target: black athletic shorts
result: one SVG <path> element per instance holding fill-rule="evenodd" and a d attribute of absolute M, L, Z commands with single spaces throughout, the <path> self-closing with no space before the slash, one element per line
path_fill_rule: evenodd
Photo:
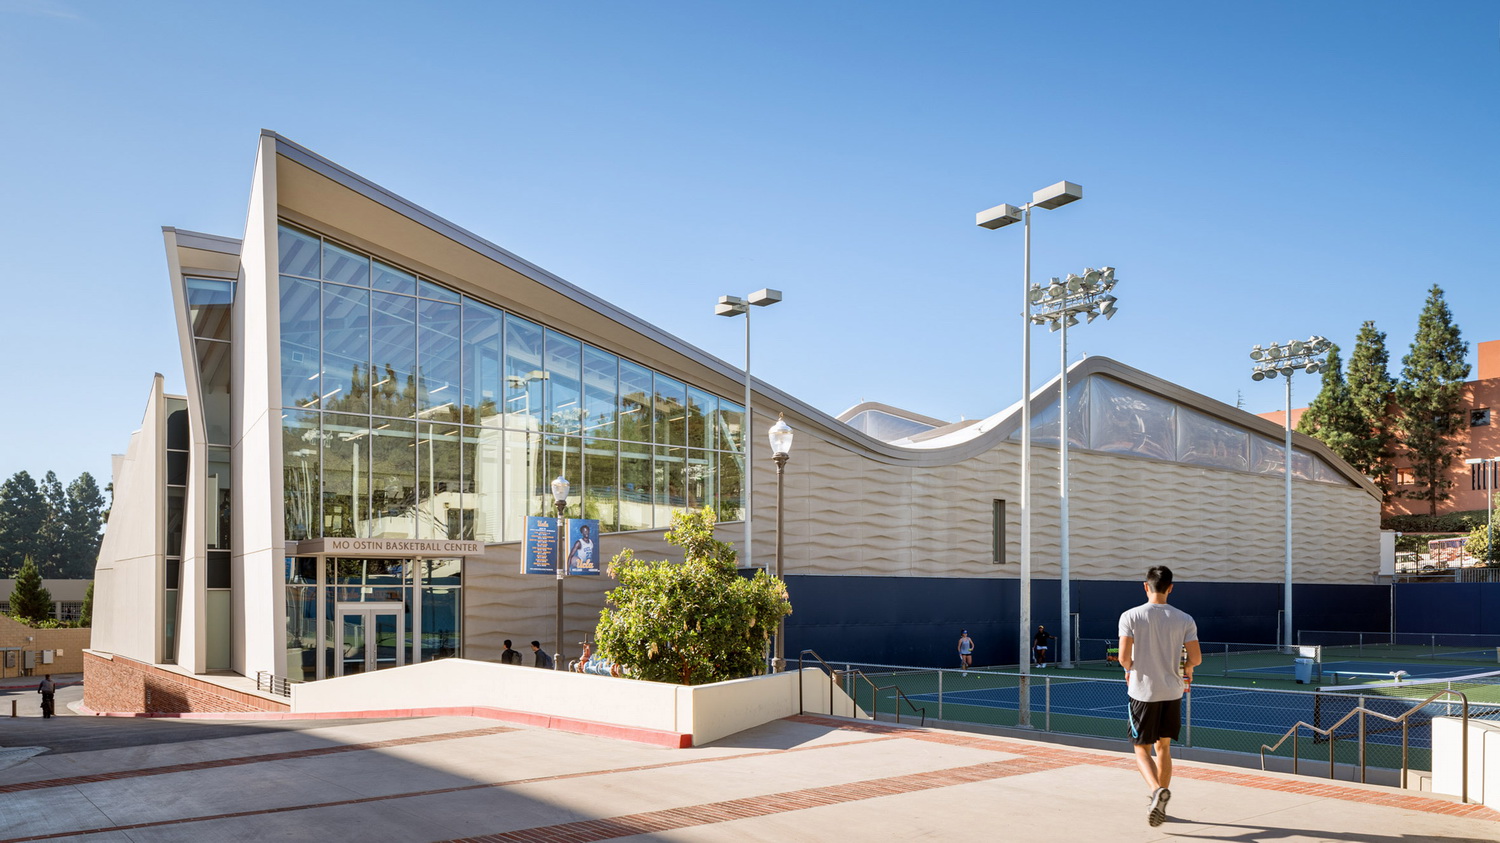
<path fill-rule="evenodd" d="M 1181 699 L 1151 702 L 1146 702 L 1129 698 L 1129 720 L 1131 740 L 1136 745 L 1151 745 L 1163 738 L 1179 739 L 1181 725 Z"/>

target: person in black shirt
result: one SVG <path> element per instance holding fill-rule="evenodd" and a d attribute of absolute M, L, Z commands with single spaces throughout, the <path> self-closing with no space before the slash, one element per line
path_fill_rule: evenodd
<path fill-rule="evenodd" d="M 54 697 L 56 686 L 51 677 L 52 676 L 44 676 L 37 690 L 42 696 L 41 708 L 44 719 L 52 718 L 54 712 Z"/>
<path fill-rule="evenodd" d="M 1036 633 L 1034 637 L 1034 664 L 1040 668 L 1046 668 L 1050 649 L 1049 644 L 1049 640 L 1050 636 L 1046 633 L 1044 625 L 1039 625 Z"/>
<path fill-rule="evenodd" d="M 535 659 L 534 666 L 538 668 L 549 669 L 553 668 L 553 661 L 550 655 L 541 649 L 539 641 L 534 640 L 530 643 L 535 654 Z"/>
<path fill-rule="evenodd" d="M 501 654 L 500 660 L 502 664 L 522 665 L 523 661 L 520 653 L 512 648 L 512 641 L 508 639 L 504 641 L 504 648 Z"/>

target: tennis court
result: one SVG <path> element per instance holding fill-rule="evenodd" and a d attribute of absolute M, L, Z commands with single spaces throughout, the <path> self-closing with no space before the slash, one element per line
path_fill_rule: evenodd
<path fill-rule="evenodd" d="M 1273 743 L 1300 721 L 1326 729 L 1360 705 L 1394 717 L 1404 714 L 1437 690 L 1451 685 L 1470 696 L 1471 717 L 1500 720 L 1500 677 L 1491 673 L 1473 677 L 1473 666 L 1420 665 L 1424 672 L 1398 685 L 1392 682 L 1315 688 L 1265 688 L 1197 682 L 1184 701 L 1183 745 L 1257 754 L 1262 744 Z M 927 718 L 1001 726 L 1018 725 L 1022 678 L 1019 673 L 988 670 L 961 671 L 850 664 L 864 672 L 867 683 L 845 674 L 843 684 L 865 710 L 889 714 L 899 707 L 905 719 L 921 708 Z M 1127 700 L 1124 681 L 1117 672 L 1091 677 L 1084 671 L 1038 671 L 1028 678 L 1029 726 L 1043 731 L 1117 739 L 1127 738 Z M 1457 699 L 1434 702 L 1412 717 L 1407 735 L 1413 767 L 1426 768 L 1432 717 L 1460 714 Z M 1399 767 L 1402 729 L 1372 717 L 1366 719 L 1368 763 L 1374 766 Z M 1355 761 L 1359 725 L 1356 717 L 1337 731 L 1339 760 Z M 1290 680 L 1292 667 L 1284 655 L 1280 664 L 1266 666 L 1268 680 L 1281 684 Z M 1349 661 L 1363 671 L 1374 672 L 1375 668 L 1412 671 L 1410 663 Z M 1304 742 L 1325 742 L 1304 731 Z M 1278 754 L 1290 754 L 1290 745 Z"/>

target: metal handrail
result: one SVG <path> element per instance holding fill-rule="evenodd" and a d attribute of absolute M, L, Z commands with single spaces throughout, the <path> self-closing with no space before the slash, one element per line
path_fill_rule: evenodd
<path fill-rule="evenodd" d="M 898 702 L 905 702 L 910 709 L 914 712 L 920 712 L 921 716 L 920 725 L 925 727 L 926 708 L 915 706 L 899 687 L 894 684 L 877 689 L 877 691 L 891 690 L 895 690 L 898 698 Z M 900 724 L 900 708 L 898 703 L 895 712 L 896 722 Z"/>
<path fill-rule="evenodd" d="M 921 724 L 925 726 L 926 708 L 913 705 L 898 685 L 878 686 L 861 671 L 856 669 L 851 669 L 846 673 L 863 681 L 871 687 L 872 702 L 871 719 L 878 719 L 879 693 L 888 690 L 895 690 L 898 702 L 894 714 L 897 723 L 901 723 L 899 703 L 903 701 L 915 712 L 921 712 Z M 834 698 L 834 691 L 837 686 L 836 676 L 838 672 L 813 650 L 805 649 L 798 654 L 799 675 L 804 668 L 804 657 L 809 655 L 828 673 L 830 684 L 830 716 L 833 716 Z M 805 713 L 802 684 L 799 680 L 798 686 L 799 694 L 799 713 Z M 852 701 L 854 695 L 850 694 Z"/>
<path fill-rule="evenodd" d="M 256 681 L 257 685 L 257 691 L 263 691 L 287 697 L 291 697 L 291 685 L 299 683 L 284 677 L 277 676 L 273 673 L 268 671 L 257 671 Z"/>
<path fill-rule="evenodd" d="M 1444 696 L 1457 696 L 1461 703 L 1461 802 L 1468 803 L 1468 743 L 1469 701 L 1463 692 L 1444 689 L 1435 693 L 1399 716 L 1391 716 L 1359 705 L 1326 729 L 1301 721 L 1297 722 L 1273 745 L 1262 744 L 1260 751 L 1261 767 L 1264 772 L 1267 751 L 1275 753 L 1290 737 L 1292 742 L 1293 775 L 1299 774 L 1299 731 L 1304 726 L 1317 735 L 1325 736 L 1329 747 L 1329 779 L 1335 779 L 1336 739 L 1335 731 L 1354 717 L 1359 716 L 1358 727 L 1360 782 L 1364 784 L 1366 776 L 1366 715 L 1371 715 L 1389 722 L 1400 724 L 1402 733 L 1401 788 L 1407 789 L 1409 768 L 1408 758 L 1410 717 L 1430 704 Z"/>

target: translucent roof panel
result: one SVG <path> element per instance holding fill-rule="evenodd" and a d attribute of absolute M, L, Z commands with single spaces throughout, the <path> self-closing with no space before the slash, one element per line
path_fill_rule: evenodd
<path fill-rule="evenodd" d="M 1069 385 L 1069 445 L 1098 452 L 1130 455 L 1193 465 L 1281 476 L 1285 470 L 1284 446 L 1281 442 L 1126 383 L 1097 374 Z M 1322 458 L 1301 449 L 1293 449 L 1293 478 L 1348 486 L 1350 482 Z M 1035 443 L 1056 446 L 1059 436 L 1059 406 L 1054 403 L 1036 408 L 1032 421 L 1032 438 Z M 1019 428 L 1008 438 L 1019 440 Z"/>
<path fill-rule="evenodd" d="M 1248 431 L 1223 421 L 1185 407 L 1177 408 L 1178 432 L 1178 456 L 1180 461 L 1185 463 L 1245 471 L 1249 471 L 1250 435 Z"/>
<path fill-rule="evenodd" d="M 875 409 L 866 409 L 847 420 L 848 425 L 880 441 L 891 442 L 907 438 L 934 429 L 934 425 L 913 420 Z"/>
<path fill-rule="evenodd" d="M 1114 453 L 1131 454 L 1165 460 L 1175 460 L 1177 448 L 1176 412 L 1178 408 L 1175 403 L 1109 378 L 1092 377 L 1091 449 Z"/>
<path fill-rule="evenodd" d="M 1068 435 L 1070 447 L 1089 447 L 1089 393 L 1090 383 L 1093 378 L 1069 384 L 1069 398 Z M 1032 441 L 1039 444 L 1056 445 L 1060 440 L 1059 407 L 1054 403 L 1035 410 L 1032 417 Z M 1010 438 L 1018 440 L 1021 434 L 1018 429 Z"/>

